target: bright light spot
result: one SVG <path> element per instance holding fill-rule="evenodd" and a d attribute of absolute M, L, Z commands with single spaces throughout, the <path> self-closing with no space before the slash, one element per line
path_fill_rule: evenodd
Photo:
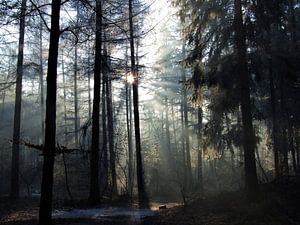
<path fill-rule="evenodd" d="M 128 83 L 133 84 L 135 80 L 134 75 L 133 77 L 132 73 L 127 73 L 124 78 L 124 80 Z"/>

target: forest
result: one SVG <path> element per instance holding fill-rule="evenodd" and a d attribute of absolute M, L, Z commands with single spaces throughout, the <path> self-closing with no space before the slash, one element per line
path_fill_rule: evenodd
<path fill-rule="evenodd" d="M 296 225 L 300 223 L 300 1 L 295 0 L 0 0 L 0 225 L 92 225 L 96 224 L 119 225 Z"/>

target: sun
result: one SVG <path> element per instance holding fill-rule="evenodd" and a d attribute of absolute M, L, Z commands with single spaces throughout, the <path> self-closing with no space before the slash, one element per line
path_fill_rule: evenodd
<path fill-rule="evenodd" d="M 132 84 L 134 83 L 135 79 L 132 73 L 127 73 L 123 78 L 127 83 Z"/>

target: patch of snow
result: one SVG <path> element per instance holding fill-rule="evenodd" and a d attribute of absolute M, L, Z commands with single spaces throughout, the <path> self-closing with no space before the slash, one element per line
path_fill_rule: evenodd
<path fill-rule="evenodd" d="M 109 207 L 108 208 L 104 208 L 82 209 L 77 209 L 67 210 L 55 210 L 52 215 L 53 215 L 53 218 L 76 219 L 113 219 L 114 217 L 118 217 L 123 216 L 128 217 L 133 220 L 139 220 L 146 217 L 155 215 L 155 213 L 149 209 L 139 209 L 125 208 Z"/>

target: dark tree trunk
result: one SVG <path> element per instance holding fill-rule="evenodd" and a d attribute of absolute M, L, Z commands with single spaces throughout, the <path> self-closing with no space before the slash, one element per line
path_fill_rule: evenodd
<path fill-rule="evenodd" d="M 74 118 L 75 116 L 74 121 L 75 139 L 75 147 L 78 148 L 79 146 L 79 141 L 80 123 L 79 111 L 78 102 L 78 43 L 75 43 L 74 56 Z M 79 17 L 79 0 L 77 0 L 76 3 L 76 11 L 77 15 L 76 20 L 76 25 L 75 34 L 78 35 Z"/>
<path fill-rule="evenodd" d="M 275 92 L 273 76 L 273 70 L 272 66 L 273 66 L 272 60 L 272 56 L 269 60 L 269 77 L 270 95 L 271 106 L 272 112 L 271 110 L 273 129 L 272 133 L 273 139 L 273 145 L 274 159 L 275 173 L 275 177 L 278 178 L 279 178 L 280 174 L 279 167 L 279 152 L 280 146 L 279 139 L 280 141 L 279 132 L 279 127 L 277 114 L 276 109 L 276 105 Z"/>
<path fill-rule="evenodd" d="M 258 0 L 257 3 L 257 12 L 258 24 L 263 31 L 265 29 L 267 33 L 267 37 L 264 41 L 264 47 L 266 51 L 269 56 L 268 58 L 269 70 L 268 74 L 269 82 L 270 93 L 271 115 L 272 123 L 273 127 L 272 131 L 273 147 L 274 156 L 275 178 L 279 178 L 282 174 L 280 163 L 281 154 L 280 153 L 281 149 L 280 120 L 279 111 L 276 106 L 277 106 L 277 101 L 275 87 L 276 85 L 274 81 L 276 74 L 276 65 L 278 61 L 275 56 L 274 52 L 276 52 L 275 45 L 271 43 L 275 40 L 272 34 L 273 31 L 272 26 L 271 17 L 271 13 L 268 8 L 264 5 L 264 1 Z M 275 20 L 275 23 L 278 24 L 278 20 Z M 278 9 L 278 6 L 274 7 Z M 274 13 L 277 15 L 279 13 Z M 266 9 L 266 14 L 265 12 Z"/>
<path fill-rule="evenodd" d="M 92 103 L 91 105 L 91 77 L 90 68 L 88 68 L 87 75 L 88 73 L 88 113 L 89 117 L 87 118 L 91 119 L 92 112 L 91 107 Z M 88 67 L 91 67 L 90 66 L 90 61 L 91 55 L 89 51 L 88 54 Z"/>
<path fill-rule="evenodd" d="M 99 147 L 99 124 L 100 102 L 100 90 L 102 65 L 101 61 L 102 53 L 101 54 L 102 48 L 101 46 L 102 44 L 102 0 L 97 0 L 96 3 L 96 44 L 94 68 L 94 97 L 93 101 L 92 124 L 92 142 L 90 160 L 90 190 L 89 199 L 91 203 L 97 203 L 100 201 L 99 178 Z"/>
<path fill-rule="evenodd" d="M 126 82 L 126 86 L 125 85 L 126 91 L 126 123 L 127 127 L 128 147 L 128 186 L 127 184 L 128 192 L 129 196 L 132 197 L 133 191 L 133 159 L 132 140 L 132 119 L 131 100 L 131 88 L 128 83 L 129 82 Z M 127 81 L 127 78 L 128 74 L 126 74 L 126 81 Z"/>
<path fill-rule="evenodd" d="M 255 139 L 253 126 L 252 121 L 251 105 L 250 96 L 249 78 L 247 61 L 246 48 L 246 43 L 244 26 L 243 22 L 242 7 L 241 0 L 234 0 L 235 14 L 235 42 L 237 61 L 238 59 L 237 66 L 240 83 L 240 92 L 241 100 L 240 98 L 242 116 L 243 134 L 244 164 L 245 162 L 245 181 L 247 192 L 249 199 L 255 198 L 258 193 L 258 184 L 256 168 L 255 153 Z"/>
<path fill-rule="evenodd" d="M 40 28 L 39 46 L 40 56 L 39 54 L 40 59 L 39 72 L 40 94 L 40 101 L 41 119 L 41 140 L 44 140 L 44 134 L 45 126 L 44 121 L 45 117 L 44 100 L 44 86 L 43 69 L 43 45 L 42 47 L 43 39 L 42 35 L 43 29 L 43 23 L 41 18 L 40 20 Z"/>
<path fill-rule="evenodd" d="M 183 192 L 184 194 L 186 189 L 187 183 L 187 174 L 186 157 L 186 151 L 185 138 L 184 131 L 185 133 L 184 118 L 184 108 L 183 104 L 184 98 L 182 94 L 181 99 L 181 123 L 182 133 L 181 137 L 182 151 L 181 150 L 182 158 L 182 172 L 183 170 L 182 177 L 183 178 L 182 183 Z M 184 88 L 186 87 L 181 87 Z"/>
<path fill-rule="evenodd" d="M 286 105 L 285 88 L 285 80 L 284 75 L 286 74 L 280 73 L 280 82 L 279 86 L 280 92 L 280 100 L 281 120 L 281 153 L 283 158 L 282 159 L 281 166 L 282 164 L 282 172 L 284 176 L 288 176 L 289 174 L 288 151 L 289 151 L 288 146 L 288 139 L 287 135 L 288 125 L 288 121 L 289 117 L 288 112 Z"/>
<path fill-rule="evenodd" d="M 79 146 L 79 129 L 80 125 L 79 120 L 78 100 L 78 87 L 77 83 L 78 69 L 78 50 L 77 45 L 76 43 L 74 53 L 75 57 L 74 66 L 74 121 L 75 139 L 75 147 L 78 148 Z"/>
<path fill-rule="evenodd" d="M 46 108 L 45 131 L 45 143 L 43 152 L 44 158 L 42 181 L 41 192 L 40 204 L 39 217 L 39 225 L 47 225 L 51 224 L 52 204 L 53 175 L 55 154 L 56 136 L 56 113 L 57 75 L 58 53 L 58 49 L 60 33 L 59 22 L 60 16 L 60 12 L 61 0 L 52 1 L 51 28 L 50 37 L 50 41 L 48 61 L 47 82 L 47 91 Z"/>
<path fill-rule="evenodd" d="M 61 66 L 62 68 L 63 85 L 63 96 L 64 112 L 64 133 L 65 145 L 69 144 L 68 143 L 68 139 L 67 136 L 68 132 L 67 125 L 67 115 L 66 98 L 66 83 L 65 76 L 64 59 L 63 54 L 64 54 L 62 50 Z"/>
<path fill-rule="evenodd" d="M 11 172 L 11 182 L 10 197 L 13 199 L 19 198 L 19 147 L 20 137 L 21 115 L 22 89 L 23 64 L 24 53 L 24 44 L 25 24 L 26 2 L 26 0 L 22 0 L 21 7 L 20 19 L 19 44 L 18 50 L 17 73 L 16 79 L 15 100 L 14 122 L 13 137 L 12 151 Z"/>
<path fill-rule="evenodd" d="M 186 72 L 184 68 L 183 68 L 181 72 L 181 78 L 183 83 L 182 92 L 183 121 L 184 123 L 183 133 L 185 150 L 185 162 L 184 160 L 185 166 L 185 173 L 186 187 L 189 188 L 191 187 L 192 179 L 192 170 L 191 166 L 190 149 L 190 145 L 188 127 L 188 114 L 187 95 L 187 91 L 185 85 L 184 85 L 186 81 Z M 183 43 L 182 48 L 182 57 L 185 58 L 186 54 L 185 43 Z"/>
<path fill-rule="evenodd" d="M 130 39 L 131 61 L 131 72 L 134 77 L 134 81 L 132 85 L 133 95 L 134 118 L 135 137 L 136 149 L 136 160 L 137 177 L 138 193 L 139 203 L 141 207 L 148 206 L 148 198 L 145 189 L 144 175 L 142 158 L 141 149 L 140 130 L 139 111 L 138 106 L 139 108 L 138 97 L 138 75 L 135 67 L 136 67 L 135 63 L 134 38 L 133 31 L 132 4 L 132 0 L 129 0 L 129 17 L 130 35 Z"/>
<path fill-rule="evenodd" d="M 101 179 L 100 181 L 101 188 L 100 186 L 101 192 L 101 196 L 104 194 L 107 189 L 108 185 L 108 166 L 109 168 L 108 161 L 108 155 L 107 146 L 108 142 L 107 133 L 107 122 L 106 117 L 107 119 L 106 112 L 106 93 L 105 88 L 107 81 L 106 82 L 106 77 L 107 76 L 103 75 L 102 80 L 103 81 L 102 84 L 102 132 L 103 140 L 102 138 L 103 144 L 102 142 L 101 157 L 101 171 L 100 175 Z"/>
<path fill-rule="evenodd" d="M 198 154 L 198 180 L 199 190 L 202 195 L 203 193 L 203 180 L 202 163 L 202 137 L 201 133 L 202 127 L 202 110 L 199 106 L 198 111 L 198 129 L 197 134 Z"/>
<path fill-rule="evenodd" d="M 110 160 L 111 183 L 111 197 L 113 197 L 117 195 L 117 188 L 116 169 L 115 161 L 116 159 L 114 145 L 114 132 L 113 113 L 112 99 L 111 86 L 111 82 L 109 79 L 106 84 L 106 97 L 107 109 L 108 129 L 109 148 Z"/>

